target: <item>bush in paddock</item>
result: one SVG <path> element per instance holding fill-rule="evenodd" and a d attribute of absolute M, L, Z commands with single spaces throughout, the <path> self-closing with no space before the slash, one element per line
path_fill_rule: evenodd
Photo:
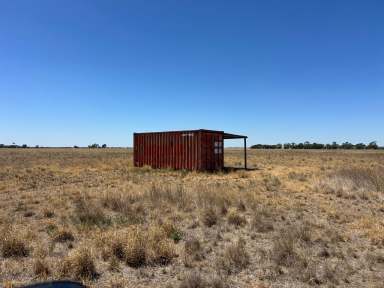
<path fill-rule="evenodd" d="M 218 261 L 218 268 L 224 270 L 228 274 L 238 272 L 245 268 L 249 265 L 250 261 L 250 257 L 247 251 L 246 246 L 245 240 L 240 238 L 235 243 L 230 245 L 225 249 L 224 254 Z"/>
<path fill-rule="evenodd" d="M 94 261 L 95 260 L 90 251 L 86 247 L 82 247 L 73 251 L 68 257 L 63 260 L 59 269 L 59 274 L 64 277 L 68 277 L 73 278 L 77 280 L 90 280 L 95 279 L 98 275 Z"/>
<path fill-rule="evenodd" d="M 25 242 L 20 235 L 16 235 L 14 231 L 3 231 L 3 235 L 0 235 L 0 246 L 1 256 L 4 258 L 16 257 L 16 258 L 29 256 L 30 249 L 27 246 Z"/>

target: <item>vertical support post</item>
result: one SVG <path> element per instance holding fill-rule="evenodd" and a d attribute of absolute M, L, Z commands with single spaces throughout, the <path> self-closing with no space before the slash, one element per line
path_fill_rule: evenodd
<path fill-rule="evenodd" d="M 246 138 L 244 138 L 244 167 L 246 171 L 247 169 L 247 155 L 246 148 L 247 150 Z"/>

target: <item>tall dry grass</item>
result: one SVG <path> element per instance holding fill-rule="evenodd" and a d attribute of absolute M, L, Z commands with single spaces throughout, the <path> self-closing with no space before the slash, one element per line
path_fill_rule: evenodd
<path fill-rule="evenodd" d="M 85 149 L 40 150 L 30 149 L 16 151 L 0 150 L 0 226 L 0 278 L 18 285 L 40 280 L 66 278 L 79 279 L 92 287 L 124 287 L 129 285 L 137 287 L 279 287 L 283 285 L 290 287 L 363 287 L 368 283 L 380 287 L 383 276 L 381 251 L 384 246 L 383 205 L 383 181 L 384 152 L 304 151 L 249 151 L 248 165 L 257 169 L 251 171 L 210 173 L 132 168 L 132 154 L 130 150 L 118 149 L 89 150 Z M 235 166 L 243 160 L 239 150 L 225 150 L 226 166 Z"/>

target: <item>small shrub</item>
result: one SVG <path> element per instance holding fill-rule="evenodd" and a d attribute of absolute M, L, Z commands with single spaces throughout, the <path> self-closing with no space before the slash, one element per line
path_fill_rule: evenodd
<path fill-rule="evenodd" d="M 34 216 L 36 214 L 32 211 L 28 211 L 26 212 L 25 212 L 23 216 L 27 218 Z"/>
<path fill-rule="evenodd" d="M 41 260 L 45 259 L 48 255 L 49 251 L 48 253 L 47 247 L 49 249 L 50 246 L 46 247 L 45 243 L 39 243 L 41 244 L 34 248 L 33 253 L 35 258 L 37 259 L 41 259 Z"/>
<path fill-rule="evenodd" d="M 168 265 L 175 256 L 176 255 L 174 251 L 174 249 L 172 245 L 169 241 L 164 240 L 154 245 L 153 249 L 154 255 L 152 258 L 151 262 L 155 264 L 162 265 Z"/>
<path fill-rule="evenodd" d="M 120 266 L 119 259 L 115 257 L 111 257 L 109 263 L 109 270 L 113 272 L 119 272 L 120 270 Z"/>
<path fill-rule="evenodd" d="M 183 235 L 183 233 L 179 230 L 175 230 L 171 233 L 170 238 L 176 243 L 178 243 L 181 239 L 182 241 Z"/>
<path fill-rule="evenodd" d="M 201 252 L 201 246 L 200 241 L 196 238 L 192 237 L 194 238 L 187 239 L 185 242 L 185 252 L 189 255 L 195 255 Z"/>
<path fill-rule="evenodd" d="M 55 224 L 51 223 L 47 225 L 45 229 L 48 234 L 51 235 L 56 231 L 57 231 L 58 227 Z"/>
<path fill-rule="evenodd" d="M 247 222 L 244 216 L 240 215 L 236 210 L 231 210 L 228 214 L 228 223 L 232 225 L 239 226 L 244 226 Z"/>
<path fill-rule="evenodd" d="M 178 243 L 183 237 L 183 232 L 176 227 L 173 223 L 169 222 L 166 222 L 161 224 L 161 227 L 164 231 L 168 238 L 172 239 L 176 243 Z"/>
<path fill-rule="evenodd" d="M 105 215 L 101 208 L 95 205 L 86 197 L 80 197 L 75 204 L 75 209 L 73 217 L 72 216 L 73 220 L 76 224 L 80 224 L 86 226 L 107 226 L 111 224 L 111 220 Z"/>
<path fill-rule="evenodd" d="M 328 259 L 320 264 L 320 263 L 311 262 L 305 270 L 300 274 L 298 278 L 312 286 L 318 285 L 322 285 L 328 283 L 328 286 L 331 287 L 339 286 L 342 278 L 346 283 L 349 283 L 347 279 L 349 274 L 353 273 L 350 266 L 346 262 L 339 260 L 336 261 Z"/>
<path fill-rule="evenodd" d="M 251 222 L 252 228 L 254 228 L 257 232 L 264 233 L 269 232 L 274 230 L 274 227 L 272 221 L 268 219 L 255 216 L 252 220 L 252 224 Z"/>
<path fill-rule="evenodd" d="M 252 218 L 251 223 L 252 228 L 256 230 L 257 232 L 264 233 L 275 230 L 274 229 L 273 222 L 272 218 L 274 218 L 273 216 L 275 213 L 265 206 L 256 206 L 254 210 L 254 214 Z"/>
<path fill-rule="evenodd" d="M 206 208 L 203 213 L 202 218 L 203 223 L 208 227 L 212 227 L 213 225 L 217 224 L 218 220 L 218 217 L 214 208 L 210 207 L 208 208 Z"/>
<path fill-rule="evenodd" d="M 307 256 L 308 252 L 306 245 L 310 244 L 312 236 L 312 231 L 310 228 L 309 224 L 303 224 L 293 227 L 288 227 L 280 231 L 280 232 L 273 241 L 272 257 L 276 264 L 279 266 L 302 268 L 307 268 L 309 261 Z"/>
<path fill-rule="evenodd" d="M 226 215 L 228 213 L 228 209 L 227 204 L 226 202 L 222 201 L 219 206 L 220 211 L 219 209 L 221 215 Z"/>
<path fill-rule="evenodd" d="M 124 260 L 126 257 L 125 249 L 125 245 L 123 241 L 119 238 L 116 238 L 112 240 L 110 245 L 110 249 L 112 257 L 110 258 L 115 258 L 120 260 Z"/>
<path fill-rule="evenodd" d="M 170 263 L 172 259 L 176 256 L 174 249 L 174 244 L 169 240 L 167 236 L 162 229 L 160 229 L 157 227 L 151 227 L 148 231 L 148 235 L 146 235 L 146 238 L 149 239 L 147 248 L 148 250 L 148 263 L 153 264 L 166 265 Z"/>
<path fill-rule="evenodd" d="M 267 190 L 268 191 L 273 192 L 271 191 L 275 191 L 280 188 L 281 184 L 281 182 L 278 177 L 270 175 L 267 176 L 267 177 L 263 179 L 265 186 Z"/>
<path fill-rule="evenodd" d="M 154 264 L 155 265 L 167 265 L 175 256 L 174 248 L 172 243 L 164 232 L 165 231 L 156 227 L 150 227 L 145 233 L 140 227 L 136 227 L 137 228 L 129 233 L 128 238 L 128 242 L 125 249 L 125 260 L 128 266 L 135 268 L 146 265 Z"/>
<path fill-rule="evenodd" d="M 179 286 L 179 288 L 203 288 L 207 287 L 206 284 L 206 283 L 199 273 L 197 272 L 192 272 L 188 274 L 187 274 L 185 278 L 182 281 Z"/>
<path fill-rule="evenodd" d="M 219 266 L 223 269 L 229 274 L 231 273 L 238 272 L 247 267 L 249 263 L 249 255 L 246 250 L 245 242 L 244 240 L 240 238 L 237 242 L 233 244 L 226 248 L 225 252 L 220 262 L 219 260 Z"/>
<path fill-rule="evenodd" d="M 42 259 L 36 259 L 33 264 L 33 268 L 34 274 L 38 277 L 43 278 L 47 278 L 50 274 L 51 272 L 47 263 Z"/>
<path fill-rule="evenodd" d="M 298 257 L 299 259 L 295 244 L 296 239 L 295 238 L 292 234 L 287 231 L 276 237 L 273 243 L 273 253 L 272 257 L 276 264 L 280 266 L 284 266 L 288 267 L 296 264 Z"/>
<path fill-rule="evenodd" d="M 105 240 L 107 243 L 107 247 L 104 251 L 104 259 L 113 258 L 124 261 L 127 265 L 133 268 L 138 268 L 147 265 L 167 265 L 176 255 L 174 251 L 173 242 L 167 236 L 163 229 L 156 227 L 152 227 L 132 226 L 129 230 L 120 232 L 120 233 L 113 235 L 107 235 Z"/>
<path fill-rule="evenodd" d="M 246 207 L 244 202 L 242 201 L 244 200 L 240 200 L 237 206 L 238 210 L 243 212 L 246 211 Z"/>
<path fill-rule="evenodd" d="M 1 253 L 2 257 L 6 258 L 15 257 L 27 257 L 29 254 L 29 250 L 26 246 L 24 242 L 16 237 L 7 235 L 5 235 L 1 240 Z"/>
<path fill-rule="evenodd" d="M 44 210 L 43 212 L 43 216 L 46 218 L 52 218 L 56 215 L 55 214 L 53 211 L 49 210 Z"/>
<path fill-rule="evenodd" d="M 295 227 L 297 228 L 292 231 L 296 234 L 296 238 L 300 240 L 308 243 L 311 242 L 313 237 L 312 238 L 313 231 L 311 226 L 309 222 L 305 222 Z"/>
<path fill-rule="evenodd" d="M 127 193 L 123 193 L 113 192 L 107 191 L 103 196 L 102 201 L 102 205 L 114 211 L 121 213 L 125 215 L 130 215 L 134 212 L 132 209 L 131 205 L 133 201 L 132 200 Z"/>
<path fill-rule="evenodd" d="M 126 246 L 124 251 L 125 255 L 125 261 L 128 266 L 135 268 L 137 268 L 146 264 L 147 260 L 147 239 L 145 239 L 144 235 L 137 229 L 134 230 L 128 237 L 128 241 L 127 246 Z"/>
<path fill-rule="evenodd" d="M 288 177 L 290 180 L 294 180 L 304 182 L 307 180 L 307 175 L 303 173 L 293 172 L 289 172 Z"/>
<path fill-rule="evenodd" d="M 69 231 L 62 229 L 57 231 L 56 231 L 53 236 L 52 239 L 53 242 L 59 242 L 61 243 L 74 241 L 74 237 L 72 233 Z"/>
<path fill-rule="evenodd" d="M 60 275 L 67 277 L 72 277 L 78 280 L 91 280 L 96 278 L 98 274 L 95 267 L 94 260 L 92 256 L 89 251 L 85 248 L 80 248 L 72 253 L 73 254 L 66 258 L 62 263 L 60 270 Z"/>
<path fill-rule="evenodd" d="M 193 259 L 191 260 L 201 260 L 203 257 L 202 248 L 199 240 L 198 239 L 193 237 L 194 238 L 187 239 L 185 242 L 185 251 L 186 257 L 189 257 Z"/>
<path fill-rule="evenodd" d="M 216 276 L 214 277 L 209 281 L 209 286 L 207 287 L 218 288 L 226 288 L 230 286 L 226 283 L 226 281 L 221 278 L 220 278 Z"/>
<path fill-rule="evenodd" d="M 27 209 L 26 205 L 21 201 L 19 201 L 16 206 L 14 210 L 15 212 L 19 212 L 24 211 L 24 213 Z"/>

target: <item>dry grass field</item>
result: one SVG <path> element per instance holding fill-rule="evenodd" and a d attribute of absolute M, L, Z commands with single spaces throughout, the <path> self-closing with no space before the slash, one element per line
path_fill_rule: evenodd
<path fill-rule="evenodd" d="M 126 149 L 1 149 L 0 155 L 0 283 L 7 287 L 49 279 L 78 279 L 92 287 L 165 287 L 169 288 L 230 287 L 384 287 L 384 152 L 326 151 L 249 151 L 249 163 L 254 170 L 211 174 L 180 171 L 137 169 L 132 166 L 132 151 Z M 225 150 L 227 166 L 241 166 L 242 150 Z"/>

